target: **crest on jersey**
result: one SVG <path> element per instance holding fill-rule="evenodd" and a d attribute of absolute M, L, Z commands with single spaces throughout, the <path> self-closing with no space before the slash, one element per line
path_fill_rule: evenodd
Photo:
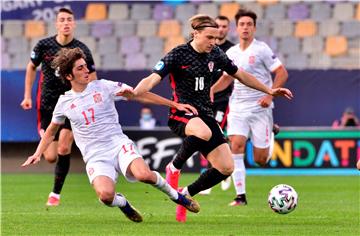
<path fill-rule="evenodd" d="M 70 109 L 72 109 L 76 108 L 76 105 L 72 103 L 70 107 Z"/>
<path fill-rule="evenodd" d="M 100 93 L 95 93 L 93 96 L 94 101 L 95 103 L 99 103 L 102 102 L 102 97 Z"/>
<path fill-rule="evenodd" d="M 251 64 L 255 64 L 255 56 L 249 56 L 249 62 L 247 63 Z"/>
<path fill-rule="evenodd" d="M 214 67 L 214 63 L 215 62 L 211 61 L 208 63 L 208 67 L 211 73 L 212 72 L 213 72 Z"/>

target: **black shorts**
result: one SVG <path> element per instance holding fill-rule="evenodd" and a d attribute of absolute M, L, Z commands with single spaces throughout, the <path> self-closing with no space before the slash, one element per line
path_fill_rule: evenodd
<path fill-rule="evenodd" d="M 213 103 L 213 111 L 215 120 L 217 121 L 220 126 L 222 130 L 225 130 L 227 122 L 227 116 L 229 112 L 228 100 L 224 101 L 216 102 Z"/>
<path fill-rule="evenodd" d="M 176 134 L 181 137 L 186 137 L 185 132 L 185 128 L 189 120 L 192 118 L 198 117 L 203 120 L 203 121 L 210 129 L 212 133 L 212 136 L 209 141 L 207 141 L 208 145 L 200 150 L 202 154 L 206 155 L 205 156 L 217 147 L 224 143 L 228 143 L 227 142 L 222 131 L 220 127 L 214 118 L 210 116 L 204 115 L 205 116 L 199 115 L 200 116 L 186 114 L 183 112 L 177 111 L 177 112 L 170 115 L 169 118 L 168 125 L 171 130 Z"/>
<path fill-rule="evenodd" d="M 41 129 L 42 130 L 46 131 L 47 127 L 50 125 L 52 118 L 52 113 L 51 111 L 43 110 L 38 110 L 38 130 L 39 134 Z M 65 129 L 72 130 L 71 127 L 70 121 L 66 118 L 64 124 L 60 126 L 60 128 L 55 137 L 54 141 L 58 141 L 61 129 Z"/>

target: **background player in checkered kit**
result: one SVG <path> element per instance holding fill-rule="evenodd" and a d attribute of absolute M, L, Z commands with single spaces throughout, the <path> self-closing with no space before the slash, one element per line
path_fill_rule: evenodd
<path fill-rule="evenodd" d="M 218 26 L 213 18 L 205 15 L 196 15 L 190 19 L 191 26 L 193 30 L 192 39 L 187 43 L 179 46 L 175 48 L 157 63 L 152 74 L 145 78 L 138 84 L 134 90 L 135 94 L 138 95 L 150 90 L 160 82 L 168 73 L 173 91 L 173 100 L 192 105 L 198 110 L 199 114 L 185 113 L 170 109 L 168 124 L 172 131 L 182 137 L 184 137 L 184 141 L 175 159 L 168 166 L 167 178 L 173 187 L 177 186 L 180 169 L 189 157 L 196 151 L 200 150 L 210 163 L 213 166 L 205 172 L 194 182 L 183 189 L 183 193 L 188 193 L 193 196 L 203 190 L 210 188 L 229 176 L 233 171 L 233 161 L 231 157 L 231 152 L 221 130 L 216 121 L 213 117 L 212 106 L 210 99 L 210 89 L 214 72 L 219 69 L 223 70 L 232 75 L 247 85 L 272 95 L 281 95 L 291 98 L 293 94 L 287 89 L 283 88 L 271 89 L 256 80 L 256 78 L 236 67 L 221 49 L 215 45 L 215 41 L 218 36 Z M 168 177 L 168 173 L 176 178 Z"/>
<path fill-rule="evenodd" d="M 52 142 L 61 125 L 65 122 L 65 117 L 70 120 L 76 144 L 79 148 L 84 159 L 89 180 L 97 194 L 101 202 L 110 207 L 118 207 L 131 220 L 135 222 L 142 222 L 142 216 L 126 199 L 121 193 L 115 193 L 115 185 L 118 174 L 122 174 L 129 182 L 140 181 L 151 185 L 168 195 L 171 200 L 186 207 L 190 211 L 196 212 L 200 210 L 198 203 L 189 196 L 179 193 L 169 185 L 159 173 L 151 170 L 139 153 L 134 143 L 123 132 L 118 119 L 118 113 L 115 107 L 115 101 L 127 99 L 125 94 L 132 94 L 133 89 L 129 86 L 120 82 L 105 80 L 91 80 L 83 51 L 79 48 L 72 49 L 62 49 L 52 63 L 53 68 L 57 68 L 60 78 L 66 83 L 71 85 L 71 89 L 60 96 L 56 105 L 51 122 L 41 140 L 34 154 L 21 165 L 25 167 L 39 162 L 43 153 Z M 174 102 L 151 93 L 146 93 L 139 96 L 132 96 L 132 99 L 142 102 L 169 106 L 180 111 L 197 113 L 196 109 L 189 105 Z"/>
<path fill-rule="evenodd" d="M 52 114 L 59 96 L 71 88 L 60 81 L 55 74 L 55 70 L 51 67 L 51 63 L 57 52 L 64 48 L 74 48 L 79 47 L 84 51 L 88 68 L 90 73 L 90 80 L 96 79 L 95 65 L 90 51 L 85 44 L 74 38 L 75 20 L 73 12 L 69 9 L 65 8 L 60 8 L 56 16 L 56 23 L 57 35 L 43 39 L 38 42 L 31 53 L 31 59 L 28 64 L 26 70 L 24 99 L 21 103 L 22 108 L 26 110 L 33 108 L 32 95 L 32 89 L 36 76 L 36 69 L 41 63 L 41 71 L 37 97 L 38 123 L 38 130 L 41 138 L 51 121 Z M 57 206 L 60 202 L 60 194 L 66 177 L 70 167 L 70 157 L 73 140 L 70 123 L 67 119 L 65 124 L 61 127 L 54 140 L 44 154 L 45 159 L 51 163 L 57 161 L 55 168 L 55 175 L 53 189 L 48 198 L 46 206 Z"/>
<path fill-rule="evenodd" d="M 247 139 L 250 138 L 253 145 L 254 161 L 263 167 L 268 162 L 272 154 L 272 148 L 274 143 L 273 122 L 272 110 L 274 106 L 272 101 L 273 97 L 248 87 L 247 87 L 235 80 L 234 88 L 229 103 L 228 125 L 227 130 L 231 145 L 232 155 L 234 160 L 235 168 L 232 175 L 236 192 L 236 197 L 229 206 L 246 205 L 247 203 L 245 192 L 245 173 L 244 156 Z M 226 52 L 228 56 L 237 66 L 254 75 L 260 81 L 267 86 L 274 88 L 282 87 L 287 80 L 288 74 L 284 66 L 271 50 L 268 45 L 263 42 L 256 40 L 254 36 L 256 29 L 256 14 L 250 10 L 240 9 L 235 16 L 236 25 L 240 43 L 232 47 Z M 224 88 L 233 83 L 234 78 L 229 76 L 225 76 L 211 89 L 218 92 L 219 88 Z M 271 73 L 275 74 L 273 82 Z"/>

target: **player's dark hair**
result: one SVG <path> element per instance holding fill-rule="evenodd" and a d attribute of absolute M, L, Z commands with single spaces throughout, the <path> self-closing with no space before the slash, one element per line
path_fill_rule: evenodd
<path fill-rule="evenodd" d="M 207 27 L 218 28 L 218 24 L 216 23 L 214 19 L 207 15 L 199 14 L 190 18 L 189 21 L 193 30 L 196 30 L 201 31 Z M 193 31 L 190 36 L 193 38 Z"/>
<path fill-rule="evenodd" d="M 61 8 L 57 11 L 56 18 L 57 18 L 60 12 L 61 13 L 67 13 L 74 16 L 74 14 L 72 10 L 68 8 Z"/>
<path fill-rule="evenodd" d="M 218 16 L 214 19 L 217 20 L 224 20 L 228 22 L 230 22 L 229 18 L 225 16 L 221 15 Z"/>
<path fill-rule="evenodd" d="M 84 53 L 79 47 L 71 49 L 69 48 L 64 48 L 59 51 L 56 55 L 55 59 L 52 61 L 51 66 L 55 71 L 56 76 L 57 76 L 61 79 L 64 84 L 71 86 L 70 81 L 66 79 L 66 76 L 71 75 L 72 75 L 72 70 L 76 61 L 80 59 L 86 59 L 86 57 Z"/>
<path fill-rule="evenodd" d="M 238 20 L 242 17 L 246 16 L 252 18 L 254 23 L 254 26 L 256 26 L 256 23 L 257 17 L 256 13 L 250 10 L 244 9 L 239 9 L 235 16 L 235 22 L 237 26 L 238 24 Z"/>

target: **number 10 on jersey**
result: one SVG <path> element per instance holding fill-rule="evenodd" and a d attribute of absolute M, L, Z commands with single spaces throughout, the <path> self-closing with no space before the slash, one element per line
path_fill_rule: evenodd
<path fill-rule="evenodd" d="M 195 77 L 195 91 L 200 91 L 204 89 L 204 77 Z"/>

